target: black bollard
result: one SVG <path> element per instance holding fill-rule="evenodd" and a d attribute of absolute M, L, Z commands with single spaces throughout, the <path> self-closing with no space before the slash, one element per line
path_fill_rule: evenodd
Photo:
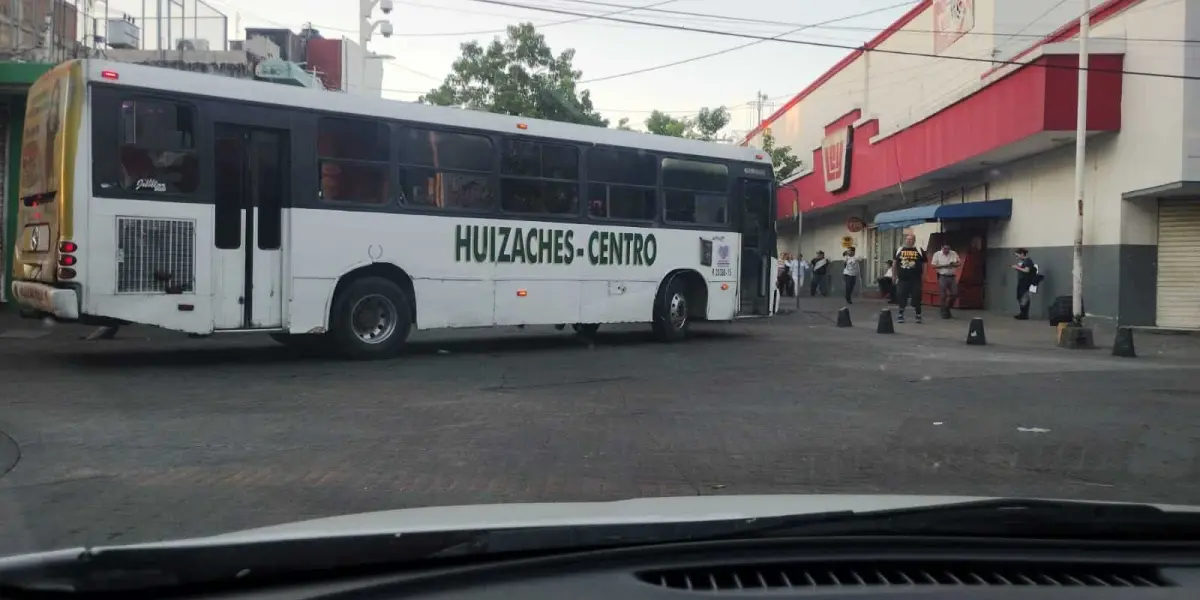
<path fill-rule="evenodd" d="M 877 333 L 882 334 L 893 334 L 895 333 L 891 310 L 886 308 L 880 311 L 878 319 Z"/>
<path fill-rule="evenodd" d="M 1116 332 L 1112 353 L 1113 356 L 1126 357 L 1136 357 L 1136 355 L 1132 329 L 1127 327 L 1119 327 Z"/>
<path fill-rule="evenodd" d="M 966 341 L 967 345 L 987 345 L 986 337 L 983 318 L 979 317 L 975 317 L 970 320 L 968 335 Z"/>
<path fill-rule="evenodd" d="M 837 320 L 837 327 L 852 327 L 850 312 L 848 307 L 844 307 L 839 310 Z"/>

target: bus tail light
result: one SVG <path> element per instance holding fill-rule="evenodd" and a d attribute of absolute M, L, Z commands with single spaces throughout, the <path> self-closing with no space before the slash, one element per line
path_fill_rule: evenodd
<path fill-rule="evenodd" d="M 527 290 L 523 289 L 520 289 L 516 291 L 516 295 L 519 297 L 526 297 L 528 294 Z"/>
<path fill-rule="evenodd" d="M 110 70 L 104 70 L 100 72 L 102 78 L 108 80 L 119 80 L 119 75 L 116 71 Z"/>
<path fill-rule="evenodd" d="M 721 285 L 721 290 L 723 291 L 727 291 L 729 288 L 729 284 L 725 283 Z"/>
<path fill-rule="evenodd" d="M 59 251 L 58 262 L 61 268 L 57 271 L 59 279 L 73 279 L 76 275 L 76 270 L 69 267 L 76 267 L 78 260 L 74 253 L 78 251 L 79 247 L 75 242 L 67 240 L 60 240 L 58 247 Z"/>

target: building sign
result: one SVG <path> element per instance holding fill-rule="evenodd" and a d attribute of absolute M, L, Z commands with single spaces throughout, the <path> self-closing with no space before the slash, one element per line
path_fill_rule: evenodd
<path fill-rule="evenodd" d="M 846 226 L 848 231 L 852 233 L 859 233 L 865 229 L 865 222 L 861 218 L 852 216 L 847 219 Z"/>
<path fill-rule="evenodd" d="M 828 135 L 823 140 L 821 149 L 822 161 L 822 169 L 826 191 L 832 193 L 842 192 L 849 187 L 852 151 L 853 126 L 848 126 Z"/>
<path fill-rule="evenodd" d="M 850 236 L 845 236 L 841 238 L 841 245 L 844 249 L 848 249 L 854 246 L 854 238 Z"/>
<path fill-rule="evenodd" d="M 974 0 L 934 0 L 933 5 L 934 33 L 934 50 L 936 54 L 940 54 L 973 29 L 975 22 Z"/>

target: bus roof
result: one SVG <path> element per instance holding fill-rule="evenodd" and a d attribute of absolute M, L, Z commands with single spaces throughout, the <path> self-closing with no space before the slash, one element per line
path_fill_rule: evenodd
<path fill-rule="evenodd" d="M 149 66 L 100 60 L 86 60 L 84 70 L 89 80 L 149 89 L 179 92 L 192 95 L 235 99 L 259 103 L 365 116 L 444 125 L 512 134 L 561 139 L 579 142 L 637 148 L 653 151 L 700 156 L 726 160 L 767 163 L 771 162 L 758 149 L 570 123 L 559 122 L 377 98 Z M 518 124 L 525 124 L 527 128 L 518 129 Z"/>

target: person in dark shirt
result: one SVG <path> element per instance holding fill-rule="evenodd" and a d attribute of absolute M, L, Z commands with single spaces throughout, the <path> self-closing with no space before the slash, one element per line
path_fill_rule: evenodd
<path fill-rule="evenodd" d="M 903 323 L 905 319 L 905 311 L 907 306 L 911 301 L 916 317 L 916 323 L 922 323 L 922 308 L 921 304 L 923 268 L 927 259 L 926 252 L 917 246 L 915 235 L 907 234 L 904 243 L 896 252 L 895 257 L 896 293 L 899 309 L 897 317 L 897 323 Z"/>
<path fill-rule="evenodd" d="M 810 295 L 815 296 L 820 289 L 822 296 L 828 296 L 829 292 L 827 278 L 829 262 L 825 256 L 824 251 L 818 251 L 815 258 L 811 261 L 812 269 L 812 280 L 810 286 Z"/>
<path fill-rule="evenodd" d="M 1015 253 L 1017 261 L 1012 267 L 1017 273 L 1016 297 L 1018 302 L 1019 312 L 1013 317 L 1019 320 L 1028 320 L 1031 298 L 1030 287 L 1036 283 L 1037 267 L 1029 255 L 1028 249 L 1018 248 Z"/>

